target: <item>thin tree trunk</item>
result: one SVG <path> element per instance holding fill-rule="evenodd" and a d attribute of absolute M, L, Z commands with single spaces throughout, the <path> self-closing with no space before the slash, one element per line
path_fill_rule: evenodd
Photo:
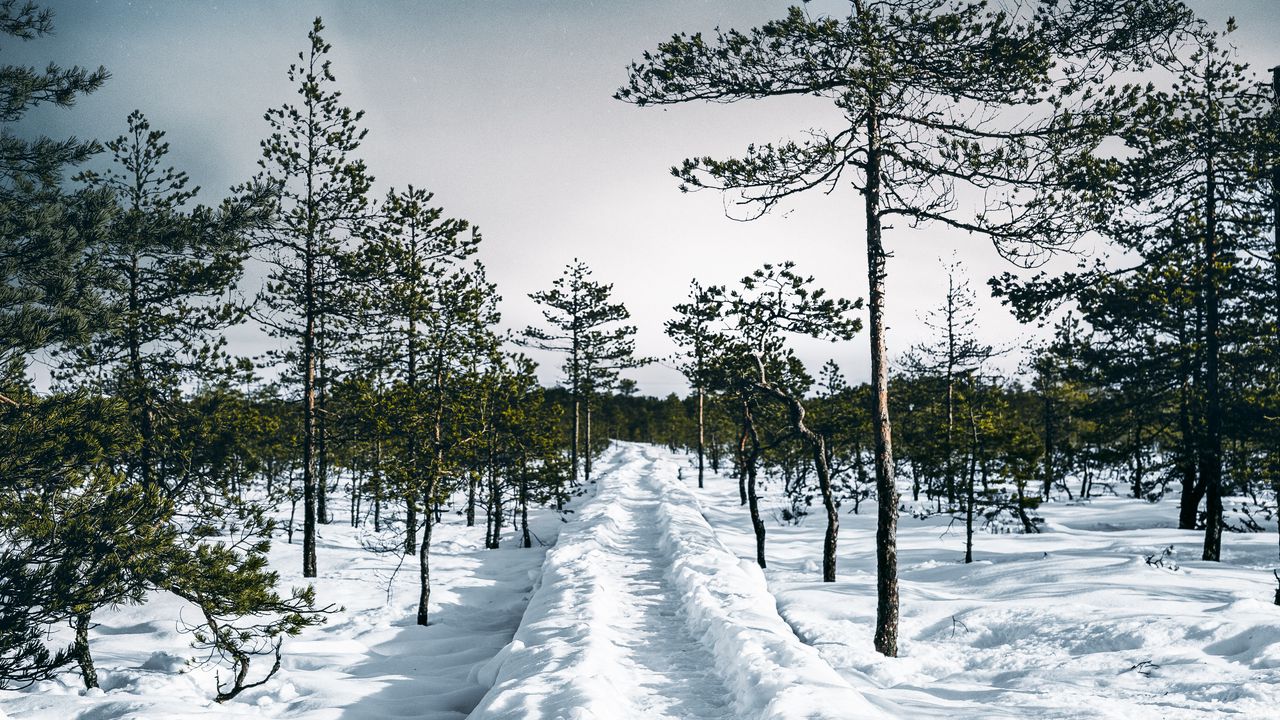
<path fill-rule="evenodd" d="M 743 405 L 744 433 L 750 437 L 750 448 L 745 459 L 745 470 L 749 513 L 756 541 L 756 558 L 758 564 L 762 569 L 766 567 L 765 550 L 766 528 L 760 514 L 757 490 L 757 463 L 760 452 L 760 443 L 749 406 L 744 401 Z"/>
<path fill-rule="evenodd" d="M 317 577 L 316 543 L 316 526 L 317 516 L 315 453 L 316 428 L 315 363 L 315 320 L 314 263 L 312 247 L 313 239 L 308 237 L 308 258 L 306 262 L 306 289 L 305 328 L 303 342 L 304 384 L 303 491 L 304 518 L 303 547 L 303 578 Z"/>
<path fill-rule="evenodd" d="M 479 479 L 475 471 L 468 473 L 468 495 L 465 513 L 467 527 L 473 527 L 475 523 L 476 511 L 475 513 L 476 497 Z"/>
<path fill-rule="evenodd" d="M 1191 416 L 1191 371 L 1188 365 L 1185 339 L 1180 339 L 1180 344 L 1183 348 L 1183 367 L 1179 403 L 1179 438 L 1177 452 L 1177 461 L 1182 489 L 1179 512 L 1179 528 L 1190 530 L 1197 528 L 1198 509 L 1202 496 L 1203 485 L 1199 484 L 1196 457 L 1198 444 Z"/>
<path fill-rule="evenodd" d="M 317 384 L 316 403 L 316 416 L 317 496 L 317 521 L 321 524 L 329 524 L 328 499 L 328 477 L 327 416 L 326 410 L 327 396 L 327 379 L 324 350 L 320 349 L 318 355 L 319 380 Z M 320 338 L 323 342 L 324 332 L 323 317 L 320 329 Z"/>
<path fill-rule="evenodd" d="M 1280 153 L 1272 157 L 1271 181 L 1273 220 L 1273 246 L 1272 265 L 1275 297 L 1272 309 L 1272 320 L 1273 326 L 1277 321 L 1276 314 L 1280 308 Z M 1280 64 L 1272 68 L 1273 98 L 1272 123 L 1274 132 L 1280 137 Z M 1277 513 L 1280 514 L 1280 467 L 1280 463 L 1273 459 L 1271 471 L 1273 496 L 1277 504 Z M 1273 352 L 1273 363 L 1280 367 L 1280 328 L 1275 328 L 1273 332 L 1272 342 Z M 1280 522 L 1277 522 L 1277 531 L 1278 553 L 1280 553 Z M 1280 606 L 1280 589 L 1277 589 L 1276 604 Z M 1273 458 L 1276 451 L 1273 447 Z"/>
<path fill-rule="evenodd" d="M 954 459 L 955 372 L 956 358 L 954 318 L 954 282 L 949 273 L 949 287 L 947 299 L 948 353 L 946 373 L 947 391 L 946 403 L 947 421 L 945 445 L 946 490 L 949 510 L 954 509 L 956 505 L 956 489 Z"/>
<path fill-rule="evenodd" d="M 1145 472 L 1143 463 L 1141 431 L 1135 418 L 1134 423 L 1133 443 L 1134 441 L 1134 465 L 1132 485 L 1133 497 L 1136 499 L 1141 499 L 1145 496 L 1144 487 L 1144 476 Z"/>
<path fill-rule="evenodd" d="M 740 506 L 748 504 L 748 496 L 746 486 L 746 462 L 747 455 L 746 448 L 748 441 L 748 434 L 744 428 L 740 437 L 737 450 L 738 462 L 738 474 L 740 501 Z"/>
<path fill-rule="evenodd" d="M 1049 499 L 1055 480 L 1055 470 L 1053 460 L 1053 454 L 1056 441 L 1053 422 L 1050 378 L 1046 372 L 1042 377 L 1044 440 L 1044 477 L 1042 495 L 1045 500 Z"/>
<path fill-rule="evenodd" d="M 590 399 L 585 404 L 585 433 L 583 450 L 584 482 L 590 482 L 592 466 L 591 427 L 592 411 Z"/>
<path fill-rule="evenodd" d="M 698 444 L 697 448 L 698 462 L 698 486 L 700 489 L 704 487 L 704 453 L 705 447 L 704 434 L 705 430 L 704 419 L 704 391 L 700 387 L 698 391 Z"/>
<path fill-rule="evenodd" d="M 417 548 L 416 538 L 417 528 L 417 513 L 416 498 L 410 495 L 405 497 L 406 503 L 406 517 L 405 524 L 406 528 L 405 553 L 411 555 L 415 553 Z"/>
<path fill-rule="evenodd" d="M 825 442 L 822 436 L 807 427 L 805 421 L 806 411 L 800 400 L 768 382 L 763 364 L 757 356 L 758 371 L 761 379 L 756 384 L 758 389 L 773 396 L 787 406 L 789 423 L 810 450 L 815 471 L 819 481 L 820 491 L 827 517 L 827 523 L 823 547 L 823 582 L 834 582 L 836 578 L 836 558 L 839 524 L 839 517 L 833 490 Z M 798 468 L 794 474 L 796 484 L 803 482 Z"/>
<path fill-rule="evenodd" d="M 876 650 L 889 657 L 897 657 L 899 613 L 896 538 L 898 496 L 895 483 L 888 398 L 888 362 L 885 338 L 885 283 L 887 258 L 883 248 L 880 209 L 880 120 L 878 110 L 873 100 L 867 116 L 866 185 L 864 189 L 869 291 L 869 326 L 874 404 L 873 420 L 877 498 L 877 616 L 874 643 Z"/>
<path fill-rule="evenodd" d="M 530 531 L 528 523 L 528 472 L 527 465 L 523 459 L 521 463 L 520 488 L 520 505 L 522 536 L 522 547 L 527 548 L 531 548 L 531 542 Z"/>
<path fill-rule="evenodd" d="M 710 463 L 713 473 L 720 473 L 721 449 L 717 439 L 717 435 L 713 427 L 711 434 L 711 440 L 709 454 Z"/>
<path fill-rule="evenodd" d="M 581 402 L 575 390 L 573 405 L 573 422 L 571 446 L 571 466 L 570 487 L 576 486 L 578 476 L 579 458 L 579 442 L 581 435 Z M 557 504 L 557 510 L 562 509 L 562 502 L 558 497 Z"/>
<path fill-rule="evenodd" d="M 978 447 L 978 433 L 976 420 L 971 400 L 969 410 L 969 416 L 972 435 L 972 439 L 966 488 L 965 530 L 966 535 L 964 563 L 968 564 L 973 562 L 973 530 L 975 503 L 975 477 L 977 469 Z"/>
<path fill-rule="evenodd" d="M 1206 561 L 1219 561 L 1221 551 L 1222 519 L 1222 414 L 1219 369 L 1221 348 L 1219 295 L 1220 275 L 1218 270 L 1219 252 L 1217 232 L 1216 171 L 1214 154 L 1211 149 L 1206 159 L 1206 181 L 1204 244 L 1205 361 L 1206 413 L 1205 434 L 1199 459 L 1200 473 L 1205 488 L 1206 504 L 1206 524 L 1202 559 Z M 1211 97 L 1213 90 L 1211 86 L 1208 91 Z"/>
<path fill-rule="evenodd" d="M 493 520 L 490 549 L 499 549 L 500 541 L 503 524 L 502 489 L 491 460 L 489 465 L 490 505 L 490 514 Z"/>
<path fill-rule="evenodd" d="M 830 469 L 827 462 L 825 442 L 820 436 L 816 436 L 816 442 L 811 445 L 825 510 L 827 515 L 827 526 L 824 538 L 823 563 L 823 582 L 832 582 L 836 581 L 837 548 L 839 525 L 839 517 L 831 481 Z"/>
<path fill-rule="evenodd" d="M 428 510 L 425 514 L 423 525 L 423 535 L 421 545 L 418 551 L 420 574 L 420 593 L 416 621 L 418 625 L 425 626 L 429 624 L 430 576 L 429 551 L 433 526 L 432 518 L 429 509 L 431 498 L 434 493 L 434 481 L 425 494 L 424 501 L 427 505 Z"/>

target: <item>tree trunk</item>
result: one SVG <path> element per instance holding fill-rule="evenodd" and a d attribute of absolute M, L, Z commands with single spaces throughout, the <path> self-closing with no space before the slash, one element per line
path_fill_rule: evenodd
<path fill-rule="evenodd" d="M 955 335 L 952 305 L 954 290 L 949 289 L 948 298 L 948 359 L 946 372 L 947 392 L 946 402 L 947 420 L 945 439 L 945 455 L 946 489 L 949 511 L 956 507 L 956 487 L 954 461 L 954 455 L 955 369 Z"/>
<path fill-rule="evenodd" d="M 1136 499 L 1141 499 L 1145 496 L 1144 487 L 1144 479 L 1145 471 L 1143 463 L 1141 431 L 1137 424 L 1137 420 L 1134 420 L 1134 465 L 1132 485 L 1133 497 Z"/>
<path fill-rule="evenodd" d="M 756 385 L 757 389 L 772 396 L 786 405 L 791 429 L 797 433 L 810 450 L 815 472 L 818 478 L 822 498 L 827 517 L 827 523 L 823 547 L 823 582 L 834 582 L 836 578 L 836 558 L 839 524 L 839 517 L 833 490 L 825 440 L 822 436 L 808 428 L 805 422 L 806 411 L 800 399 L 769 383 L 767 379 L 764 365 L 757 356 L 760 379 Z M 802 467 L 798 467 L 794 473 L 787 473 L 794 477 L 796 486 L 803 484 Z M 793 486 L 788 480 L 788 490 Z"/>
<path fill-rule="evenodd" d="M 584 483 L 590 482 L 592 466 L 591 427 L 592 410 L 590 400 L 587 401 L 585 409 L 585 427 L 583 451 Z"/>
<path fill-rule="evenodd" d="M 832 582 L 836 581 L 837 546 L 839 526 L 839 517 L 831 481 L 830 470 L 826 456 L 825 440 L 818 436 L 816 443 L 812 444 L 815 466 L 818 477 L 825 510 L 827 515 L 827 526 L 824 538 L 823 555 L 823 582 Z"/>
<path fill-rule="evenodd" d="M 489 469 L 490 501 L 490 509 L 489 514 L 493 519 L 493 524 L 489 549 L 499 549 L 500 541 L 503 524 L 503 513 L 502 490 L 496 473 L 490 461 Z"/>
<path fill-rule="evenodd" d="M 704 434 L 705 430 L 704 419 L 704 392 L 700 387 L 698 391 L 698 444 L 697 448 L 698 464 L 698 486 L 701 490 L 704 486 L 704 455 L 705 447 Z"/>
<path fill-rule="evenodd" d="M 406 496 L 406 514 L 405 527 L 406 525 L 405 553 L 410 555 L 416 552 L 417 514 L 416 499 L 412 496 Z"/>
<path fill-rule="evenodd" d="M 1217 233 L 1216 180 L 1215 157 L 1211 150 L 1206 159 L 1205 229 L 1203 243 L 1205 327 L 1205 433 L 1199 457 L 1200 475 L 1203 483 L 1206 500 L 1206 523 L 1202 559 L 1206 561 L 1220 560 L 1222 527 L 1222 418 L 1220 376 L 1220 354 L 1221 350 L 1219 289 L 1221 282 L 1218 266 L 1220 260 Z"/>
<path fill-rule="evenodd" d="M 570 487 L 576 486 L 578 476 L 579 458 L 579 440 L 581 436 L 581 402 L 575 391 L 573 403 L 573 421 L 571 447 L 571 466 Z M 557 501 L 557 509 L 562 510 L 562 501 L 558 496 Z"/>
<path fill-rule="evenodd" d="M 757 463 L 760 452 L 760 442 L 749 407 L 745 401 L 743 407 L 744 435 L 749 436 L 751 449 L 745 454 L 744 473 L 746 477 L 746 491 L 750 517 L 756 541 L 756 559 L 760 568 L 766 568 L 765 550 L 766 528 L 760 514 L 757 490 Z"/>
<path fill-rule="evenodd" d="M 978 449 L 979 444 L 977 423 L 972 400 L 969 404 L 969 416 L 971 431 L 971 442 L 969 463 L 966 487 L 966 499 L 965 516 L 966 530 L 965 557 L 964 562 L 968 564 L 973 562 L 973 528 L 975 504 L 975 478 L 977 471 Z"/>
<path fill-rule="evenodd" d="M 531 548 L 531 539 L 528 521 L 528 471 L 527 466 L 522 459 L 521 465 L 520 486 L 520 505 L 522 536 L 522 547 L 527 548 Z"/>
<path fill-rule="evenodd" d="M 316 511 L 317 521 L 321 524 L 329 524 L 328 499 L 328 473 L 329 469 L 327 439 L 326 387 L 327 381 L 324 352 L 321 348 L 318 358 L 319 379 L 317 385 L 316 412 L 316 422 L 317 490 L 317 507 Z M 321 341 L 324 335 L 324 325 L 321 321 Z"/>
<path fill-rule="evenodd" d="M 1051 389 L 1050 385 L 1051 379 L 1045 372 L 1042 377 L 1044 440 L 1044 475 L 1042 496 L 1045 500 L 1049 499 L 1055 480 L 1055 470 L 1053 460 L 1053 453 L 1056 440 L 1055 436 L 1052 410 Z"/>
<path fill-rule="evenodd" d="M 304 385 L 303 478 L 304 511 L 303 528 L 303 577 L 312 578 L 317 576 L 316 544 L 316 489 L 315 446 L 316 436 L 315 355 L 315 314 L 314 263 L 312 247 L 313 240 L 309 237 L 306 266 L 306 289 L 305 327 L 303 342 Z"/>
<path fill-rule="evenodd" d="M 478 477 L 475 471 L 468 473 L 468 492 L 467 503 L 465 513 L 467 527 L 474 527 L 476 514 L 475 510 L 476 504 L 476 495 L 478 487 Z"/>
<path fill-rule="evenodd" d="M 897 657 L 899 613 L 896 540 L 898 497 L 894 476 L 888 396 L 888 363 L 884 327 L 886 262 L 879 211 L 880 193 L 880 131 L 878 110 L 872 101 L 867 117 L 866 185 L 864 189 L 869 291 L 869 335 L 874 403 L 872 422 L 875 439 L 875 463 L 878 513 L 877 518 L 877 617 L 874 643 L 877 651 L 889 657 Z"/>
<path fill-rule="evenodd" d="M 740 499 L 740 506 L 747 504 L 748 500 L 746 485 L 747 472 L 746 474 L 748 434 L 744 428 L 740 436 L 737 449 L 738 471 L 738 483 Z"/>
<path fill-rule="evenodd" d="M 1179 439 L 1176 458 L 1181 482 L 1181 493 L 1179 513 L 1179 529 L 1193 530 L 1197 527 L 1198 509 L 1203 493 L 1203 487 L 1198 481 L 1196 458 L 1196 450 L 1198 446 L 1192 422 L 1190 405 L 1191 381 L 1190 369 L 1185 367 L 1180 391 L 1179 408 Z M 1180 341 L 1181 346 L 1186 348 L 1185 341 Z M 1184 366 L 1186 352 L 1184 349 Z"/>
<path fill-rule="evenodd" d="M 88 639 L 88 632 L 91 622 L 91 612 L 83 612 L 75 615 L 75 637 L 71 653 L 79 666 L 82 678 L 86 689 L 92 689 L 100 687 L 95 665 L 90 650 Z"/>
<path fill-rule="evenodd" d="M 1280 150 L 1272 158 L 1271 182 L 1273 219 L 1273 246 L 1272 265 L 1275 297 L 1272 310 L 1273 336 L 1273 363 L 1280 368 L 1280 328 L 1274 327 L 1277 322 L 1276 312 L 1280 312 Z M 1280 64 L 1272 68 L 1273 98 L 1272 125 L 1277 137 L 1280 136 Z M 1280 514 L 1280 468 L 1274 459 L 1271 470 L 1273 496 L 1277 504 L 1277 513 Z M 1280 521 L 1277 525 L 1278 552 L 1280 550 Z M 1280 606 L 1280 589 L 1277 589 L 1276 604 Z"/>
<path fill-rule="evenodd" d="M 717 435 L 713 427 L 711 434 L 711 440 L 709 452 L 709 456 L 711 467 L 714 473 L 720 473 L 721 449 L 717 439 Z"/>
<path fill-rule="evenodd" d="M 416 621 L 418 625 L 425 626 L 429 624 L 428 617 L 430 594 L 430 580 L 429 549 L 431 540 L 433 525 L 431 514 L 429 510 L 434 488 L 430 487 L 423 498 L 427 508 L 423 524 L 423 535 L 421 545 L 418 551 L 420 572 L 420 594 Z"/>

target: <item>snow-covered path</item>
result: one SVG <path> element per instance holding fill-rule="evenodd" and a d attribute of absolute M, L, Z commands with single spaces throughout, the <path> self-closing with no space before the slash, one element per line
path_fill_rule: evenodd
<path fill-rule="evenodd" d="M 627 612 L 614 629 L 620 638 L 619 664 L 633 680 L 637 693 L 632 699 L 633 705 L 645 718 L 704 719 L 733 717 L 728 690 L 717 675 L 712 654 L 692 636 L 680 615 L 682 611 L 678 593 L 666 577 L 666 569 L 661 562 L 657 538 L 658 501 L 651 485 L 642 479 L 640 483 L 624 485 L 620 502 L 625 511 L 617 525 L 619 534 L 604 560 L 602 578 L 607 593 Z"/>
<path fill-rule="evenodd" d="M 542 581 L 511 644 L 484 672 L 495 684 L 471 716 L 472 720 L 603 719 L 802 718 L 876 718 L 882 715 L 828 665 L 815 650 L 801 643 L 779 615 L 758 568 L 740 561 L 724 547 L 704 519 L 697 502 L 679 480 L 675 463 L 659 448 L 618 443 L 599 464 L 597 494 L 565 529 L 545 561 Z"/>

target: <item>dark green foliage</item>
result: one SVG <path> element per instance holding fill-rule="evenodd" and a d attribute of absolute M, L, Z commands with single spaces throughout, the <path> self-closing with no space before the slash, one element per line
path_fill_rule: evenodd
<path fill-rule="evenodd" d="M 1228 448 L 1253 439 L 1258 418 L 1257 369 L 1267 366 L 1266 351 L 1257 341 L 1273 314 L 1258 309 L 1274 297 L 1271 263 L 1258 261 L 1271 251 L 1263 236 L 1270 222 L 1271 189 L 1264 162 L 1270 141 L 1264 120 L 1269 110 L 1256 78 L 1223 47 L 1223 37 L 1202 28 L 1186 54 L 1164 59 L 1172 85 L 1127 86 L 1101 107 L 1121 120 L 1111 128 L 1124 150 L 1112 155 L 1099 150 L 1089 159 L 1089 180 L 1075 192 L 1103 221 L 1099 228 L 1112 250 L 1134 260 L 1109 268 L 1100 261 L 1057 277 L 1039 276 L 1021 285 L 1007 276 L 992 283 L 1025 318 L 1036 317 L 1064 302 L 1076 304 L 1087 327 L 1076 355 L 1089 383 L 1098 388 L 1092 412 L 1108 441 L 1097 450 L 1119 452 L 1119 457 L 1099 456 L 1102 463 L 1128 462 L 1135 496 L 1148 496 L 1147 474 L 1158 446 L 1170 460 L 1166 477 L 1182 485 L 1180 527 L 1195 527 L 1199 503 L 1204 500 L 1205 560 L 1218 560 L 1224 523 L 1222 497 L 1233 490 L 1231 476 L 1246 480 L 1240 469 L 1257 464 L 1256 458 L 1232 462 Z"/>
<path fill-rule="evenodd" d="M 90 252 L 108 215 L 103 193 L 64 190 L 61 183 L 67 169 L 83 162 L 101 149 L 97 143 L 74 138 L 56 139 L 40 136 L 28 141 L 11 132 L 10 125 L 19 122 L 30 109 L 44 105 L 71 108 L 79 96 L 98 90 L 109 76 L 104 69 L 62 68 L 52 64 L 43 69 L 10 65 L 0 66 L 0 119 L 6 126 L 0 133 L 0 279 L 0 363 L 3 387 L 8 387 L 13 369 L 26 353 L 83 335 L 97 311 L 94 263 Z M 52 13 L 30 2 L 6 0 L 0 4 L 0 33 L 11 39 L 31 40 L 47 36 L 53 32 Z"/>
<path fill-rule="evenodd" d="M 154 130 L 138 110 L 128 116 L 128 133 L 106 144 L 115 162 L 107 170 L 83 172 L 78 179 L 111 195 L 115 210 L 94 258 L 102 277 L 97 291 L 108 316 L 91 331 L 88 342 L 73 347 L 63 360 L 58 376 L 71 383 L 88 385 L 125 400 L 142 443 L 136 456 L 129 458 L 127 471 L 144 486 L 174 473 L 171 468 L 184 462 L 175 456 L 173 423 L 180 422 L 179 386 L 190 381 L 209 382 L 232 372 L 220 331 L 243 320 L 247 308 L 229 299 L 239 280 L 251 230 L 265 220 L 269 208 L 264 197 L 253 195 L 227 200 L 217 209 L 201 206 L 186 208 L 199 189 L 188 189 L 187 175 L 163 164 L 169 148 L 161 131 Z"/>
<path fill-rule="evenodd" d="M 266 568 L 267 540 L 247 539 L 234 544 L 200 543 L 188 549 L 181 561 L 158 585 L 197 605 L 203 621 L 186 627 L 193 635 L 193 647 L 198 651 L 208 651 L 210 659 L 230 666 L 231 678 L 226 683 L 219 679 L 215 701 L 222 702 L 234 698 L 242 691 L 265 684 L 280 668 L 280 650 L 284 637 L 296 635 L 304 629 L 320 623 L 332 608 L 316 608 L 314 588 L 295 589 L 285 598 L 276 590 L 278 574 Z M 273 664 L 263 677 L 253 682 L 248 680 L 252 658 L 264 655 L 273 655 Z"/>
<path fill-rule="evenodd" d="M 6 569 L 0 580 L 0 676 L 0 685 L 22 684 L 46 677 L 71 659 L 71 649 L 47 649 L 44 639 L 48 627 L 70 621 L 74 616 L 108 602 L 138 601 L 132 554 L 138 552 L 137 563 L 151 563 L 150 542 L 167 531 L 152 524 L 163 517 L 168 506 L 121 482 L 120 476 L 111 470 L 112 461 L 138 444 L 127 422 L 124 403 L 82 394 L 41 397 L 25 394 L 16 396 L 17 405 L 0 405 L 0 446 L 7 449 L 0 457 L 0 565 Z"/>

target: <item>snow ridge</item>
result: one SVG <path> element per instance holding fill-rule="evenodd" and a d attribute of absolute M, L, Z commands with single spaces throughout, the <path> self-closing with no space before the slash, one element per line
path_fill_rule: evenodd
<path fill-rule="evenodd" d="M 676 463 L 655 448 L 645 448 L 651 459 L 650 481 L 659 493 L 663 551 L 667 554 L 675 581 L 683 591 L 686 620 L 705 641 L 714 645 L 721 671 L 734 688 L 742 715 L 771 720 L 880 718 L 884 715 L 841 677 L 821 656 L 817 650 L 801 642 L 779 614 L 773 596 L 769 593 L 763 572 L 753 562 L 739 559 L 723 545 L 703 515 L 697 499 L 676 477 Z"/>
<path fill-rule="evenodd" d="M 774 720 L 879 718 L 883 716 L 823 660 L 817 651 L 801 643 L 780 616 L 759 569 L 742 563 L 719 542 L 693 495 L 677 481 L 676 465 L 656 448 L 621 443 L 601 462 L 597 496 L 582 507 L 579 517 L 562 531 L 558 545 L 547 553 L 541 583 L 510 646 L 481 675 L 494 683 L 471 717 L 479 720 L 649 718 Z"/>

